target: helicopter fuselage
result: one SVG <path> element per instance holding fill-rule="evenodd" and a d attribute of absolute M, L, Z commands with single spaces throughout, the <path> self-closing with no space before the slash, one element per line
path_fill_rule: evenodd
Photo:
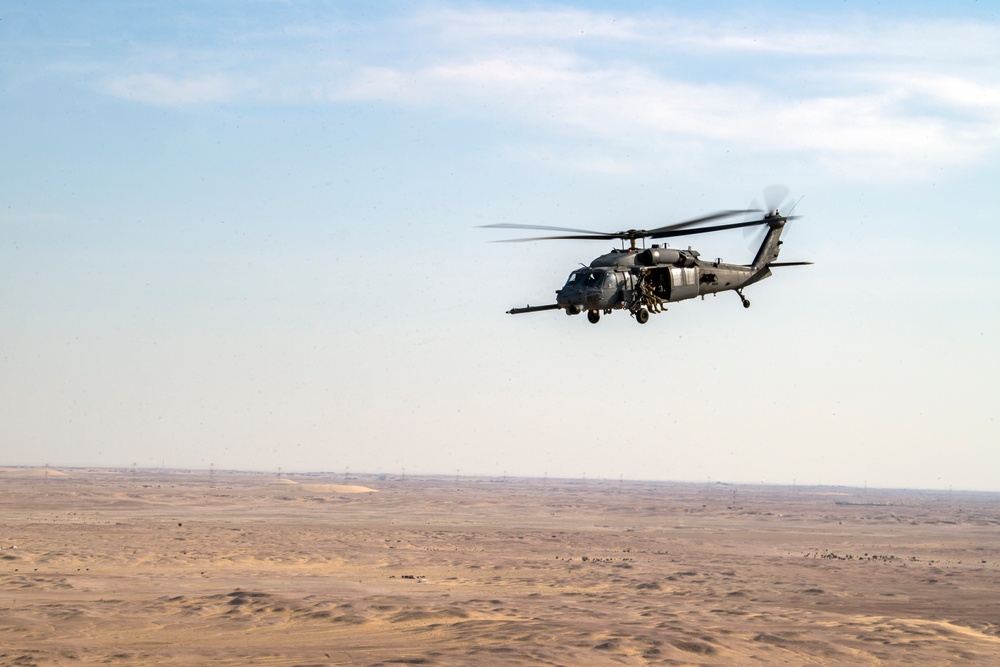
<path fill-rule="evenodd" d="M 594 260 L 590 265 L 573 271 L 564 286 L 556 291 L 557 306 L 570 314 L 578 314 L 585 311 L 609 312 L 614 309 L 635 309 L 637 297 L 642 296 L 648 303 L 642 304 L 660 311 L 663 303 L 676 302 L 726 290 L 733 290 L 765 277 L 764 272 L 771 273 L 765 268 L 700 260 L 697 250 L 678 250 L 655 245 L 645 250 L 615 250 Z"/>

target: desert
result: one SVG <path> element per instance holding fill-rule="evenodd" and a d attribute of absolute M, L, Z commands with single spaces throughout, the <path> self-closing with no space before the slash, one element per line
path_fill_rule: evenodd
<path fill-rule="evenodd" d="M 344 474 L 288 474 L 211 471 L 6 468 L 0 474 L 0 664 L 443 665 L 759 665 L 1000 664 L 1000 495 L 994 493 L 626 481 Z"/>

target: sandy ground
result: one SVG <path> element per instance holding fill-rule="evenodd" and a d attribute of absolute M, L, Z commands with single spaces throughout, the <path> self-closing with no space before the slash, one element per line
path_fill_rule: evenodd
<path fill-rule="evenodd" d="M 445 665 L 543 665 L 1000 664 L 1000 494 L 550 480 L 304 476 L 222 473 L 0 469 L 0 664 Z"/>

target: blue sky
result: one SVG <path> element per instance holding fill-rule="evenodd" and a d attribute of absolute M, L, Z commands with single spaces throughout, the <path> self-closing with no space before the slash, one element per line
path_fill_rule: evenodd
<path fill-rule="evenodd" d="M 531 475 L 950 488 L 1000 489 L 998 402 L 1000 303 L 995 267 L 1000 251 L 1000 21 L 993 3 L 672 3 L 298 3 L 264 2 L 7 3 L 0 15 L 0 464 L 107 465 Z M 733 294 L 677 304 L 642 327 L 620 312 L 595 326 L 557 312 L 508 317 L 512 305 L 547 303 L 572 268 L 609 250 L 604 242 L 491 243 L 505 235 L 478 225 L 513 223 L 609 229 L 656 226 L 714 210 L 745 207 L 774 182 L 803 197 L 781 259 L 816 261 L 749 288 L 750 310 Z M 749 262 L 754 251 L 740 232 L 689 238 L 708 257 Z"/>

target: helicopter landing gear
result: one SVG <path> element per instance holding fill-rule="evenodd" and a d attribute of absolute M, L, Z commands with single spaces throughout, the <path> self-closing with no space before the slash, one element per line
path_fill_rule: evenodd
<path fill-rule="evenodd" d="M 639 324 L 644 324 L 648 322 L 650 314 L 648 310 L 644 308 L 642 308 L 635 313 L 635 318 Z"/>
<path fill-rule="evenodd" d="M 751 304 L 749 300 L 744 296 L 741 290 L 736 290 L 737 293 L 741 299 L 744 308 L 749 308 Z"/>
<path fill-rule="evenodd" d="M 599 322 L 601 315 L 600 311 L 596 310 L 589 310 L 587 315 L 589 323 L 596 324 Z"/>

